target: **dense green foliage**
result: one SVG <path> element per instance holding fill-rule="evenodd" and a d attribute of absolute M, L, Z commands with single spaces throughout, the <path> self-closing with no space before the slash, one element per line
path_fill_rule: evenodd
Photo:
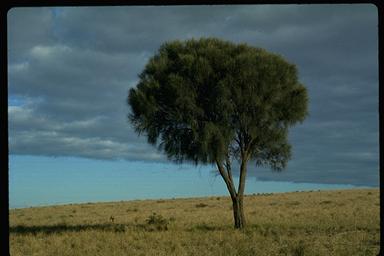
<path fill-rule="evenodd" d="M 267 165 L 276 170 L 284 168 L 290 156 L 290 146 L 287 140 L 288 127 L 305 119 L 307 112 L 307 93 L 305 87 L 299 82 L 296 67 L 278 55 L 244 44 L 237 44 L 212 38 L 198 40 L 174 41 L 163 44 L 155 55 L 150 59 L 140 77 L 137 87 L 130 90 L 128 100 L 132 112 L 129 117 L 137 132 L 146 134 L 150 143 L 156 145 L 166 153 L 169 158 L 177 161 L 190 160 L 196 163 L 221 163 L 232 158 L 246 161 L 254 159 L 258 165 Z"/>

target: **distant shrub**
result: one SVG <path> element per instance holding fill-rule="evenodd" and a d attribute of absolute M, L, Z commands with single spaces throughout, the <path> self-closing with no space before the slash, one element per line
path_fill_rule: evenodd
<path fill-rule="evenodd" d="M 329 204 L 333 202 L 329 200 L 324 200 L 326 201 L 321 201 L 320 204 Z"/>
<path fill-rule="evenodd" d="M 209 205 L 202 203 L 197 204 L 194 206 L 197 208 L 201 208 L 206 207 Z"/>
<path fill-rule="evenodd" d="M 150 231 L 157 230 L 159 231 L 164 230 L 168 230 L 168 227 L 169 221 L 162 216 L 162 215 L 154 213 L 153 213 L 146 219 L 146 223 L 148 226 L 148 230 Z"/>

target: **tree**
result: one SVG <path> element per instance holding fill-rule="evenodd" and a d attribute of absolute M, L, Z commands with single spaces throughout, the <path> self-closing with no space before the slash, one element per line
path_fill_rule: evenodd
<path fill-rule="evenodd" d="M 146 134 L 149 143 L 155 145 L 167 154 L 167 158 L 177 162 L 192 161 L 196 164 L 215 164 L 226 185 L 232 200 L 235 228 L 242 229 L 245 225 L 243 201 L 248 162 L 254 159 L 256 166 L 269 166 L 274 170 L 283 170 L 291 156 L 290 151 L 291 147 L 287 140 L 288 128 L 298 122 L 302 122 L 306 117 L 308 99 L 306 89 L 298 80 L 296 67 L 278 55 L 244 44 L 236 44 L 214 38 L 203 38 L 195 40 L 165 42 L 149 61 L 140 75 L 137 87 L 129 90 L 128 103 L 132 110 L 129 118 L 138 134 Z M 232 171 L 232 162 L 238 160 L 240 167 L 238 187 L 236 191 Z"/>

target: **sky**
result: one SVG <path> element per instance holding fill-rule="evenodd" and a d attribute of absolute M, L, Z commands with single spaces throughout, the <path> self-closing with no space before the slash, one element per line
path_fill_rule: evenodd
<path fill-rule="evenodd" d="M 190 164 L 174 165 L 168 163 L 132 161 L 128 162 L 123 160 L 115 161 L 95 160 L 75 157 L 61 158 L 25 156 L 11 155 L 11 160 L 9 208 L 23 208 L 33 206 L 41 206 L 63 204 L 93 202 L 104 202 L 148 199 L 163 199 L 212 196 L 229 196 L 228 192 L 224 183 L 211 166 L 195 166 Z M 255 177 L 247 177 L 245 194 L 266 193 L 273 193 L 318 190 L 353 189 L 357 186 L 342 184 L 329 184 L 297 183 L 281 181 L 260 181 Z"/>
<path fill-rule="evenodd" d="M 162 152 L 147 143 L 145 136 L 137 136 L 127 118 L 130 110 L 126 102 L 129 89 L 136 86 L 139 74 L 149 59 L 165 41 L 205 37 L 216 37 L 238 43 L 242 42 L 280 54 L 296 65 L 299 71 L 299 79 L 307 88 L 309 95 L 309 117 L 302 123 L 290 129 L 289 138 L 292 148 L 292 158 L 284 172 L 273 172 L 266 168 L 255 167 L 254 163 L 249 164 L 249 176 L 261 181 L 285 181 L 301 183 L 349 184 L 367 186 L 379 186 L 378 41 L 378 16 L 376 6 L 369 4 L 305 5 L 231 5 L 209 6 L 150 6 L 31 8 L 13 8 L 8 13 L 8 95 L 10 176 L 22 169 L 24 173 L 33 170 L 19 167 L 34 161 L 42 165 L 37 170 L 44 170 L 44 163 L 50 162 L 49 168 L 58 170 L 71 165 L 75 159 L 85 159 L 96 171 L 99 165 L 107 164 L 110 168 L 123 164 L 137 168 L 166 165 L 168 169 L 178 169 L 177 165 L 170 163 Z M 151 172 L 143 170 L 142 179 L 151 179 Z M 213 169 L 203 165 L 204 170 Z M 196 169 L 188 165 L 192 172 Z"/>

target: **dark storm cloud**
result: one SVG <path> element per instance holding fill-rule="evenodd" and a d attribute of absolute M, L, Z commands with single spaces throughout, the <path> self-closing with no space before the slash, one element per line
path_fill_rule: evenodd
<path fill-rule="evenodd" d="M 8 28 L 8 45 L 13 45 L 8 48 L 8 56 L 11 61 L 19 62 L 24 60 L 26 52 L 30 49 L 31 46 L 43 44 L 48 45 L 56 44 L 51 35 L 52 25 L 52 17 L 51 13 L 48 9 L 38 8 L 34 8 L 33 10 L 26 8 L 14 8 L 9 11 L 7 16 Z"/>
<path fill-rule="evenodd" d="M 239 8 L 234 6 L 220 7 L 205 6 L 205 7 L 192 6 L 184 7 L 173 6 L 163 7 L 132 7 L 125 8 L 115 7 L 93 8 L 85 8 L 65 9 L 57 19 L 57 24 L 65 24 L 58 33 L 58 38 L 65 40 L 68 44 L 90 48 L 109 53 L 124 52 L 148 52 L 152 54 L 159 46 L 163 42 L 167 40 L 188 38 L 192 36 L 200 36 L 204 34 L 209 35 L 216 32 L 223 32 L 226 24 L 222 24 L 228 16 L 232 12 Z"/>
<path fill-rule="evenodd" d="M 293 157 L 286 172 L 275 173 L 267 169 L 250 167 L 250 175 L 260 179 L 305 182 L 345 183 L 369 185 L 378 185 L 378 68 L 377 9 L 372 5 L 355 4 L 351 5 L 300 5 L 220 6 L 96 7 L 58 8 L 15 8 L 8 13 L 9 95 L 11 104 L 9 108 L 10 154 L 19 154 L 59 156 L 76 156 L 105 159 L 125 159 L 155 161 L 165 161 L 165 157 L 146 143 L 146 139 L 135 134 L 127 120 L 129 109 L 126 104 L 127 90 L 136 84 L 140 72 L 149 58 L 164 41 L 206 36 L 213 36 L 236 42 L 243 42 L 279 53 L 298 66 L 300 79 L 307 86 L 310 98 L 310 116 L 301 124 L 291 130 L 290 139 L 293 149 Z"/>

